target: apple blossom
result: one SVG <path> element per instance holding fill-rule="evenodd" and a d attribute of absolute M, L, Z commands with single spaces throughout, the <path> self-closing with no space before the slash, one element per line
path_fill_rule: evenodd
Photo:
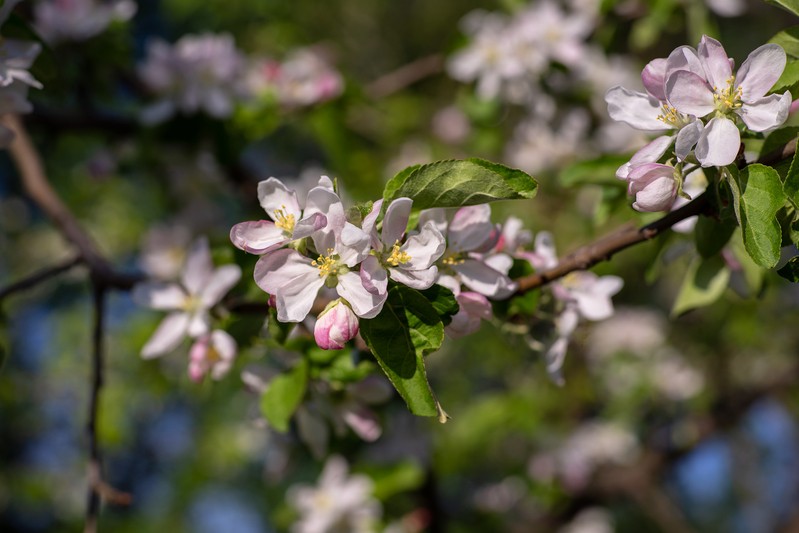
<path fill-rule="evenodd" d="M 189 352 L 189 359 L 188 374 L 193 381 L 200 382 L 209 371 L 213 380 L 219 380 L 231 369 L 237 350 L 236 342 L 229 334 L 221 330 L 215 330 L 207 334 L 200 336 L 192 346 Z"/>
<path fill-rule="evenodd" d="M 678 185 L 677 171 L 673 167 L 656 163 L 646 163 L 633 168 L 628 175 L 629 185 L 629 193 L 635 195 L 636 199 L 632 206 L 638 211 L 649 212 L 666 211 L 670 209 L 674 202 L 677 195 Z"/>
<path fill-rule="evenodd" d="M 410 234 L 404 239 L 413 201 L 409 198 L 398 198 L 391 202 L 386 211 L 382 224 L 382 230 L 379 236 L 376 227 L 376 221 L 384 200 L 375 202 L 371 211 L 364 219 L 362 226 L 364 231 L 370 236 L 373 252 L 364 262 L 361 267 L 362 275 L 368 276 L 371 283 L 372 273 L 384 269 L 391 279 L 416 289 L 427 289 L 435 283 L 438 269 L 434 263 L 444 252 L 446 245 L 444 238 L 433 222 L 429 222 L 423 225 L 421 231 Z M 374 278 L 374 290 L 386 292 L 385 274 L 381 273 Z"/>
<path fill-rule="evenodd" d="M 209 333 L 211 320 L 209 312 L 238 281 L 241 276 L 241 269 L 236 265 L 227 265 L 214 269 L 207 240 L 199 237 L 193 244 L 188 254 L 181 277 L 180 283 L 154 282 L 144 282 L 136 285 L 133 292 L 134 300 L 144 306 L 154 309 L 171 311 L 161 323 L 142 349 L 141 355 L 145 358 L 154 358 L 175 349 L 186 336 L 197 338 Z"/>
<path fill-rule="evenodd" d="M 55 43 L 67 41 L 83 41 L 102 33 L 114 21 L 126 21 L 133 17 L 137 9 L 136 3 L 130 0 L 114 0 L 110 2 L 99 2 L 95 0 L 43 0 L 34 5 L 35 25 L 37 30 L 44 40 L 50 43 Z"/>
<path fill-rule="evenodd" d="M 232 114 L 235 103 L 246 95 L 244 84 L 244 58 L 236 48 L 231 35 L 204 34 L 200 35 L 185 35 L 173 46 L 159 39 L 149 42 L 147 58 L 137 71 L 145 85 L 160 99 L 142 112 L 142 119 L 145 123 L 154 124 L 168 119 L 178 111 L 188 114 L 203 111 L 215 118 L 225 118 Z"/>
<path fill-rule="evenodd" d="M 419 224 L 423 226 L 432 221 L 442 234 L 446 234 L 447 248 L 439 262 L 439 279 L 437 283 L 449 286 L 441 281 L 447 277 L 455 278 L 458 284 L 462 283 L 472 291 L 491 298 L 506 298 L 515 291 L 516 285 L 507 275 L 512 263 L 512 258 L 504 253 L 491 253 L 500 237 L 499 228 L 490 221 L 490 206 L 485 204 L 459 208 L 449 221 L 446 209 L 431 209 L 423 211 L 420 216 Z"/>
<path fill-rule="evenodd" d="M 733 74 L 731 61 L 720 42 L 704 35 L 696 51 L 688 47 L 682 47 L 682 54 L 670 55 L 667 66 L 666 96 L 677 111 L 701 117 L 710 117 L 697 142 L 696 157 L 704 167 L 728 165 L 734 161 L 739 151 L 740 135 L 736 122 L 740 119 L 749 130 L 756 132 L 764 132 L 772 130 L 784 123 L 787 118 L 791 100 L 790 92 L 765 96 L 781 75 L 786 65 L 786 54 L 778 44 L 766 44 L 753 51 L 739 69 L 737 75 Z M 682 70 L 678 63 L 693 55 L 702 67 L 702 74 L 696 69 Z"/>
<path fill-rule="evenodd" d="M 230 232 L 231 242 L 239 248 L 250 253 L 263 254 L 274 250 L 292 241 L 310 236 L 314 232 L 324 227 L 328 222 L 328 216 L 343 220 L 344 212 L 339 198 L 333 191 L 332 183 L 326 176 L 322 176 L 318 186 L 309 191 L 306 201 L 306 209 L 302 211 L 295 191 L 289 189 L 279 180 L 272 177 L 258 184 L 259 203 L 271 220 L 266 220 L 243 222 L 233 226 Z"/>
<path fill-rule="evenodd" d="M 386 280 L 386 271 L 379 268 L 371 272 L 352 270 L 368 256 L 370 248 L 368 235 L 342 217 L 328 217 L 328 226 L 313 233 L 311 237 L 318 257 L 313 260 L 292 249 L 281 249 L 268 253 L 260 258 L 256 265 L 254 275 L 256 283 L 266 292 L 275 295 L 278 318 L 281 322 L 300 322 L 308 315 L 318 292 L 324 286 L 335 289 L 339 295 L 347 301 L 357 316 L 371 319 L 379 313 L 387 297 L 387 292 L 374 289 Z M 340 210 L 336 206 L 331 212 Z"/>
<path fill-rule="evenodd" d="M 346 343 L 357 335 L 359 327 L 358 319 L 349 306 L 340 299 L 331 303 L 318 317 L 314 329 L 314 337 L 317 344 L 320 348 L 327 350 L 331 349 L 335 350 L 343 348 Z"/>
<path fill-rule="evenodd" d="M 339 456 L 332 456 L 327 461 L 316 486 L 295 485 L 290 488 L 287 494 L 288 501 L 300 514 L 300 520 L 293 525 L 291 530 L 295 533 L 326 533 L 336 531 L 345 531 L 353 533 L 367 533 L 375 530 L 376 523 L 382 513 L 380 503 L 372 497 L 373 485 L 371 479 L 363 475 L 348 475 L 348 466 L 345 460 Z"/>
<path fill-rule="evenodd" d="M 267 59 L 254 60 L 249 70 L 247 80 L 250 92 L 256 96 L 263 94 L 273 94 L 280 105 L 290 108 L 308 106 L 329 100 L 341 94 L 344 85 L 341 75 L 331 67 L 320 51 L 310 48 L 301 48 L 293 51 L 283 62 Z"/>

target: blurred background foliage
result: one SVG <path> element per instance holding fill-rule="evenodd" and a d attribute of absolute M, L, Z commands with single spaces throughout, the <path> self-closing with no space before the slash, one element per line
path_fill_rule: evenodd
<path fill-rule="evenodd" d="M 433 386 L 452 419 L 445 425 L 411 416 L 396 395 L 380 410 L 384 436 L 369 444 L 350 434 L 330 441 L 329 451 L 347 458 L 353 472 L 370 475 L 383 510 L 381 525 L 400 531 L 788 531 L 798 526 L 799 464 L 797 373 L 799 291 L 771 273 L 753 288 L 741 269 L 715 303 L 670 320 L 669 313 L 690 261 L 686 236 L 674 233 L 626 251 L 595 270 L 624 277 L 625 288 L 614 300 L 618 314 L 607 322 L 581 327 L 570 347 L 561 388 L 550 381 L 543 363 L 501 323 L 485 323 L 478 334 L 452 342 L 427 360 Z M 217 264 L 236 260 L 246 272 L 233 296 L 264 299 L 249 281 L 255 259 L 233 250 L 226 238 L 231 224 L 257 216 L 256 183 L 265 177 L 335 176 L 348 196 L 360 202 L 378 197 L 387 178 L 409 164 L 473 155 L 503 162 L 508 141 L 523 112 L 514 106 L 477 98 L 472 88 L 448 77 L 439 65 L 466 41 L 457 21 L 473 9 L 513 11 L 524 2 L 341 0 L 332 1 L 140 0 L 135 17 L 88 41 L 45 49 L 34 70 L 46 87 L 30 94 L 36 110 L 25 119 L 58 192 L 114 263 L 134 272 L 145 237 L 152 226 L 185 225 L 211 239 Z M 324 462 L 299 441 L 294 424 L 286 435 L 268 429 L 261 418 L 257 396 L 244 387 L 238 375 L 247 365 L 279 358 L 258 335 L 265 316 L 229 316 L 228 322 L 242 349 L 233 371 L 223 381 L 194 384 L 185 374 L 184 348 L 159 360 L 145 361 L 137 355 L 161 317 L 137 308 L 126 293 L 114 293 L 109 305 L 107 372 L 99 424 L 107 482 L 133 496 L 130 506 L 105 506 L 100 531 L 287 531 L 299 515 L 285 500 L 289 486 L 316 481 Z M 86 492 L 86 417 L 91 329 L 91 298 L 82 268 L 3 301 L 0 333 L 0 531 L 72 532 L 82 527 Z M 228 120 L 181 116 L 155 127 L 142 127 L 135 115 L 146 96 L 134 73 L 153 35 L 174 43 L 184 33 L 229 32 L 244 52 L 281 58 L 297 47 L 320 46 L 344 77 L 344 94 L 330 101 L 289 112 L 273 106 L 239 110 Z M 601 22 L 590 38 L 608 53 L 628 55 L 637 68 L 706 32 L 719 38 L 738 62 L 780 29 L 796 22 L 773 6 L 752 2 L 743 16 L 721 18 L 700 2 L 672 0 L 605 1 L 600 5 Z M 534 231 L 552 230 L 563 253 L 629 220 L 649 220 L 633 211 L 613 172 L 623 158 L 579 168 L 578 153 L 535 175 L 542 187 L 536 200 L 493 206 L 496 221 L 513 214 Z M 0 286 L 72 256 L 69 248 L 23 192 L 6 155 L 0 161 Z M 450 105 L 468 118 L 469 133 L 456 143 L 444 140 L 434 132 L 433 117 Z M 425 57 L 438 66 L 415 82 L 386 91 L 382 76 Z M 574 102 L 587 107 L 590 95 L 570 94 Z M 18 10 L 30 16 L 31 1 Z"/>

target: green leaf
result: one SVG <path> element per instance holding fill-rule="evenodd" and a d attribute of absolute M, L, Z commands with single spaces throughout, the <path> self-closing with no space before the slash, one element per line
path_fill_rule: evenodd
<path fill-rule="evenodd" d="M 793 26 L 778 33 L 768 41 L 771 43 L 775 43 L 781 46 L 789 57 L 799 58 L 799 26 Z M 799 0 L 767 0 L 767 2 L 780 6 L 787 10 L 797 14 L 796 10 L 799 5 Z"/>
<path fill-rule="evenodd" d="M 799 157 L 797 157 L 797 152 L 795 152 L 789 168 L 784 178 L 783 185 L 783 191 L 787 199 L 795 208 L 799 208 Z"/>
<path fill-rule="evenodd" d="M 735 220 L 727 218 L 720 220 L 713 218 L 704 216 L 700 216 L 695 227 L 695 241 L 697 250 L 701 257 L 705 258 L 709 258 L 718 254 L 727 243 L 737 227 Z"/>
<path fill-rule="evenodd" d="M 537 188 L 537 182 L 526 173 L 502 165 L 479 159 L 441 161 L 421 166 L 406 168 L 388 182 L 384 191 L 383 213 L 387 208 L 390 202 L 398 197 L 411 197 L 414 202 L 413 208 L 417 210 L 438 207 L 457 207 L 480 204 L 500 200 L 534 198 Z"/>
<path fill-rule="evenodd" d="M 606 155 L 598 158 L 586 161 L 581 161 L 569 166 L 559 174 L 558 178 L 561 184 L 565 187 L 571 187 L 580 185 L 591 184 L 611 185 L 623 188 L 627 186 L 624 181 L 618 179 L 615 174 L 618 168 L 625 163 L 629 161 L 629 156 Z"/>
<path fill-rule="evenodd" d="M 370 465 L 363 470 L 373 480 L 374 484 L 373 494 L 378 500 L 385 501 L 397 494 L 417 489 L 424 483 L 425 477 L 425 473 L 418 463 L 410 460 L 396 464 L 384 465 Z"/>
<path fill-rule="evenodd" d="M 693 309 L 709 305 L 716 301 L 723 293 L 727 286 L 730 278 L 730 272 L 722 258 L 718 255 L 707 259 L 699 257 L 694 258 L 690 264 L 682 285 L 671 311 L 671 315 L 675 317 Z"/>
<path fill-rule="evenodd" d="M 291 418 L 304 397 L 306 392 L 309 366 L 307 360 L 303 358 L 290 370 L 272 379 L 262 396 L 260 405 L 263 415 L 276 431 L 286 432 Z"/>
<path fill-rule="evenodd" d="M 448 325 L 451 321 L 452 317 L 458 312 L 460 308 L 456 298 L 452 291 L 445 287 L 436 284 L 427 289 L 420 291 L 423 296 L 429 301 L 438 314 L 444 326 Z"/>
<path fill-rule="evenodd" d="M 733 173 L 729 181 L 736 215 L 743 232 L 743 239 L 747 252 L 757 264 L 766 268 L 773 268 L 779 260 L 782 235 L 779 223 L 776 216 L 785 201 L 782 183 L 775 169 L 758 164 L 748 165 L 740 174 L 731 166 L 727 168 Z"/>
<path fill-rule="evenodd" d="M 434 397 L 427 379 L 424 361 L 424 356 L 438 349 L 443 341 L 444 336 L 443 325 L 438 313 L 431 303 L 418 291 L 402 285 L 392 285 L 388 292 L 388 297 L 380 314 L 374 319 L 360 319 L 360 333 L 385 373 L 404 400 L 412 413 L 422 416 L 442 416 L 443 412 Z"/>
<path fill-rule="evenodd" d="M 782 74 L 771 90 L 771 92 L 781 94 L 785 92 L 786 90 L 791 92 L 792 98 L 795 99 L 799 96 L 799 60 L 793 59 L 789 59 Z"/>
<path fill-rule="evenodd" d="M 742 240 L 741 232 L 737 230 L 731 241 L 731 251 L 738 262 L 749 290 L 748 296 L 757 296 L 761 291 L 763 285 L 765 269 L 755 263 L 746 250 Z"/>
<path fill-rule="evenodd" d="M 799 255 L 792 258 L 781 268 L 777 272 L 780 276 L 794 283 L 799 282 Z"/>
<path fill-rule="evenodd" d="M 759 158 L 770 156 L 779 150 L 780 151 L 784 148 L 786 144 L 796 139 L 799 132 L 799 127 L 795 126 L 789 126 L 771 132 L 765 139 L 759 153 Z"/>
<path fill-rule="evenodd" d="M 267 330 L 270 336 L 277 344 L 282 345 L 286 343 L 289 335 L 295 326 L 295 323 L 288 323 L 280 322 L 277 318 L 277 309 L 270 307 L 268 312 L 267 325 Z"/>

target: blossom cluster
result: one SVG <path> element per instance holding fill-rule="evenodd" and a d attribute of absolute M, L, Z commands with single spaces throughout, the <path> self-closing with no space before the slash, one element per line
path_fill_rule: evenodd
<path fill-rule="evenodd" d="M 33 109 L 27 98 L 28 87 L 42 88 L 42 86 L 29 71 L 35 59 L 41 50 L 41 46 L 35 42 L 0 37 L 0 115 L 12 113 L 28 113 Z M 14 8 L 22 0 L 6 0 L 0 8 L 0 26 L 6 21 Z M 13 132 L 4 126 L 0 126 L 0 147 L 7 147 L 14 138 Z"/>
<path fill-rule="evenodd" d="M 139 66 L 139 75 L 146 87 L 159 99 L 143 111 L 142 121 L 153 124 L 166 120 L 178 112 L 189 114 L 204 112 L 215 118 L 230 117 L 237 104 L 256 100 L 265 96 L 275 99 L 280 106 L 291 108 L 312 105 L 332 98 L 340 94 L 343 84 L 341 77 L 319 53 L 310 48 L 296 50 L 284 61 L 258 57 L 248 58 L 237 48 L 231 35 L 206 33 L 199 35 L 185 35 L 173 45 L 159 39 L 149 42 L 146 60 Z"/>
<path fill-rule="evenodd" d="M 93 0 L 43 0 L 34 5 L 35 26 L 39 34 L 46 41 L 51 44 L 85 41 L 105 31 L 112 22 L 117 21 L 124 22 L 133 17 L 137 10 L 137 4 L 131 0 L 115 0 L 108 2 Z"/>
<path fill-rule="evenodd" d="M 634 208 L 640 211 L 663 211 L 671 208 L 678 196 L 685 196 L 683 185 L 686 176 L 700 167 L 723 167 L 735 162 L 741 149 L 741 130 L 758 133 L 769 132 L 784 124 L 792 102 L 789 90 L 781 94 L 768 94 L 782 74 L 786 64 L 786 54 L 778 44 L 766 44 L 753 51 L 736 73 L 732 72 L 734 63 L 719 42 L 704 35 L 697 49 L 689 46 L 678 47 L 666 58 L 655 59 L 646 66 L 641 75 L 646 92 L 632 91 L 620 86 L 610 89 L 606 95 L 610 117 L 640 130 L 664 133 L 635 153 L 629 162 L 618 169 L 617 177 L 627 180 L 629 193 L 635 196 Z"/>

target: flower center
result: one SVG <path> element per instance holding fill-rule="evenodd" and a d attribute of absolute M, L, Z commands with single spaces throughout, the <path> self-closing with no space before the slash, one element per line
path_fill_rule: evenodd
<path fill-rule="evenodd" d="M 295 215 L 286 213 L 286 206 L 282 205 L 280 209 L 276 209 L 274 213 L 275 219 L 275 226 L 286 232 L 290 234 L 292 233 L 295 225 Z"/>
<path fill-rule="evenodd" d="M 742 87 L 734 88 L 735 76 L 731 76 L 727 81 L 727 87 L 719 91 L 718 87 L 714 87 L 714 102 L 716 109 L 722 113 L 727 113 L 739 109 L 742 105 L 741 99 L 742 97 Z"/>
<path fill-rule="evenodd" d="M 198 296 L 194 295 L 188 295 L 184 301 L 183 306 L 183 310 L 188 313 L 194 313 L 202 309 L 203 307 L 202 299 Z"/>
<path fill-rule="evenodd" d="M 338 268 L 339 256 L 334 254 L 334 250 L 332 248 L 328 248 L 325 255 L 321 255 L 315 260 L 311 262 L 311 265 L 317 267 L 319 270 L 319 277 L 324 278 L 336 272 Z"/>
<path fill-rule="evenodd" d="M 406 252 L 400 250 L 399 240 L 397 240 L 393 246 L 390 254 L 385 262 L 391 266 L 396 267 L 402 264 L 406 264 L 412 259 L 410 255 Z"/>
<path fill-rule="evenodd" d="M 685 125 L 689 122 L 687 117 L 678 111 L 671 105 L 664 103 L 661 107 L 661 113 L 656 118 L 668 125 L 678 129 Z"/>
<path fill-rule="evenodd" d="M 458 254 L 453 254 L 443 259 L 442 263 L 445 265 L 450 266 L 462 264 L 466 261 Z"/>

